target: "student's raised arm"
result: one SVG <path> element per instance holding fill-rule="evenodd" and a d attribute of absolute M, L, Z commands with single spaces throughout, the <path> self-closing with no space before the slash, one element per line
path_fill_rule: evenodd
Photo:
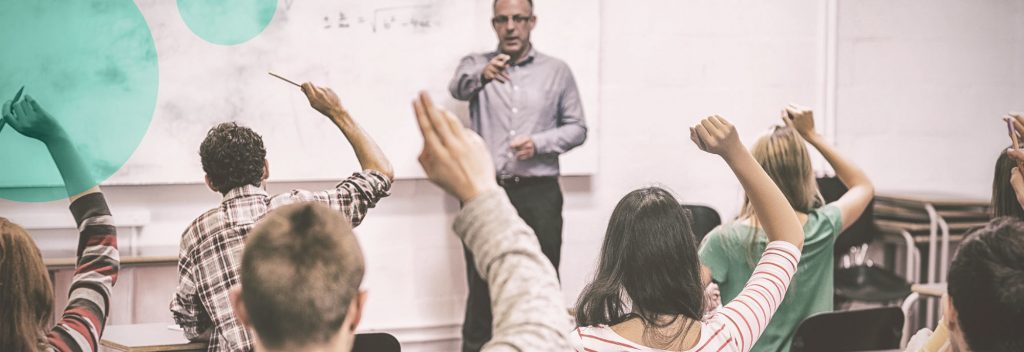
<path fill-rule="evenodd" d="M 4 119 L 18 132 L 30 138 L 36 139 L 45 144 L 53 159 L 63 179 L 65 188 L 72 203 L 80 197 L 100 191 L 93 179 L 89 170 L 64 128 L 30 96 L 26 95 L 24 99 L 16 103 L 8 102 L 4 104 L 3 109 Z"/>
<path fill-rule="evenodd" d="M 95 185 L 87 166 L 64 128 L 29 95 L 23 100 L 15 103 L 9 102 L 3 105 L 3 118 L 19 133 L 42 142 L 46 145 L 64 181 L 66 189 L 71 199 L 70 209 L 79 230 L 79 236 L 76 253 L 76 267 L 72 281 L 67 305 L 58 324 L 46 335 L 47 343 L 58 351 L 96 351 L 109 315 L 111 293 L 119 271 L 119 255 L 116 239 L 116 231 L 110 211 L 102 193 Z"/>
<path fill-rule="evenodd" d="M 769 241 L 783 240 L 792 243 L 798 248 L 802 248 L 804 235 L 802 227 L 793 209 L 781 191 L 740 141 L 735 127 L 720 116 L 715 115 L 704 119 L 698 124 L 691 128 L 691 138 L 702 150 L 721 156 L 733 171 L 748 197 L 767 236 Z"/>
<path fill-rule="evenodd" d="M 831 204 L 840 209 L 843 230 L 849 228 L 862 214 L 874 197 L 874 187 L 871 181 L 865 173 L 851 161 L 843 156 L 816 131 L 812 110 L 807 108 L 791 104 L 782 113 L 782 118 L 786 125 L 797 131 L 803 138 L 820 152 L 834 169 L 839 179 L 847 186 L 848 190 L 845 194 Z"/>
<path fill-rule="evenodd" d="M 425 141 L 419 160 L 430 180 L 460 200 L 464 205 L 455 220 L 454 230 L 474 255 L 476 267 L 488 284 L 492 299 L 491 304 L 494 317 L 493 338 L 483 347 L 483 351 L 570 351 L 567 336 L 570 329 L 555 269 L 542 253 L 534 233 L 517 214 L 506 196 L 496 184 L 493 164 L 482 139 L 474 133 L 465 129 L 454 115 L 434 107 L 429 97 L 423 92 L 413 106 Z"/>
<path fill-rule="evenodd" d="M 703 150 L 722 156 L 740 181 L 768 238 L 769 242 L 750 278 L 742 291 L 716 314 L 712 315 L 706 322 L 734 351 L 749 351 L 760 336 L 783 300 L 799 263 L 804 234 L 798 219 L 782 192 L 740 142 L 734 127 L 730 123 L 718 116 L 711 116 L 691 129 L 691 139 Z M 712 346 L 704 345 L 696 350 L 720 350 L 727 346 Z"/>
<path fill-rule="evenodd" d="M 393 180 L 394 174 L 391 163 L 376 143 L 349 114 L 342 106 L 336 94 L 329 88 L 319 87 L 307 82 L 301 85 L 302 90 L 306 95 L 312 107 L 327 117 L 340 129 L 351 145 L 363 170 L 375 170 L 386 176 L 389 180 Z"/>

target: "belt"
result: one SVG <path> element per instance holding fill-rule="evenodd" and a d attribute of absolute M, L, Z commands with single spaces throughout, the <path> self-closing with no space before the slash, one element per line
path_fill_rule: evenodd
<path fill-rule="evenodd" d="M 497 175 L 497 183 L 502 187 L 509 187 L 533 185 L 552 181 L 557 182 L 557 176 L 542 176 L 534 177 L 509 175 Z"/>

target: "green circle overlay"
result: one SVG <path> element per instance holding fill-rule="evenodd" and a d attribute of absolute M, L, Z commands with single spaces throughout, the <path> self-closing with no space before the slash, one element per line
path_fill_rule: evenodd
<path fill-rule="evenodd" d="M 140 143 L 148 128 L 155 108 L 159 79 L 156 49 L 147 23 L 132 0 L 92 0 L 84 1 L 0 1 L 0 101 L 10 101 L 23 85 L 25 95 L 30 95 L 63 126 L 90 170 L 91 175 L 75 175 L 88 178 L 89 187 L 71 191 L 76 194 L 107 179 L 126 162 Z M 51 201 L 68 197 L 61 177 L 46 147 L 40 142 L 21 135 L 8 124 L 0 133 L 0 198 L 28 202 Z"/>
<path fill-rule="evenodd" d="M 194 34 L 211 43 L 222 45 L 235 45 L 243 43 L 255 37 L 265 29 L 275 14 L 278 0 L 178 0 L 177 4 L 181 17 Z"/>

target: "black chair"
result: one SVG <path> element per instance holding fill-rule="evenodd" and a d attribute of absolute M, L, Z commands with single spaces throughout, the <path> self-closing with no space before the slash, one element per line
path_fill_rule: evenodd
<path fill-rule="evenodd" d="M 680 204 L 683 208 L 689 211 L 692 217 L 693 231 L 697 238 L 698 243 L 701 242 L 706 235 L 717 226 L 721 225 L 722 221 L 718 212 L 712 208 L 704 205 L 684 204 Z"/>
<path fill-rule="evenodd" d="M 899 349 L 901 340 L 904 318 L 903 313 L 899 307 L 885 307 L 869 309 L 821 313 L 805 319 L 796 330 L 791 347 L 792 352 L 814 352 L 827 351 L 834 352 Z"/>
<path fill-rule="evenodd" d="M 398 340 L 393 335 L 386 333 L 360 333 L 356 335 L 352 351 L 355 352 L 401 352 L 401 346 Z"/>
<path fill-rule="evenodd" d="M 873 200 L 860 217 L 849 228 L 839 235 L 835 243 L 836 263 L 834 275 L 835 299 L 838 307 L 843 302 L 854 301 L 876 303 L 889 303 L 904 299 L 911 293 L 910 285 L 907 280 L 886 269 L 877 267 L 864 260 L 867 250 L 867 245 L 875 239 L 880 232 L 874 221 Z M 817 178 L 819 189 L 826 203 L 835 201 L 849 190 L 837 177 Z M 843 255 L 852 251 L 851 257 L 860 257 L 852 261 L 854 265 L 843 265 L 839 262 Z"/>

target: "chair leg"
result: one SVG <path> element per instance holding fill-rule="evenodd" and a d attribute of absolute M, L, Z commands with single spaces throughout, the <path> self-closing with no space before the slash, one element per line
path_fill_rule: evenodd
<path fill-rule="evenodd" d="M 904 314 L 904 318 L 903 334 L 901 338 L 900 346 L 901 350 L 906 348 L 911 334 L 910 330 L 911 326 L 910 312 L 914 304 L 918 301 L 920 297 L 918 293 L 914 292 L 909 295 L 904 301 L 901 307 Z"/>

